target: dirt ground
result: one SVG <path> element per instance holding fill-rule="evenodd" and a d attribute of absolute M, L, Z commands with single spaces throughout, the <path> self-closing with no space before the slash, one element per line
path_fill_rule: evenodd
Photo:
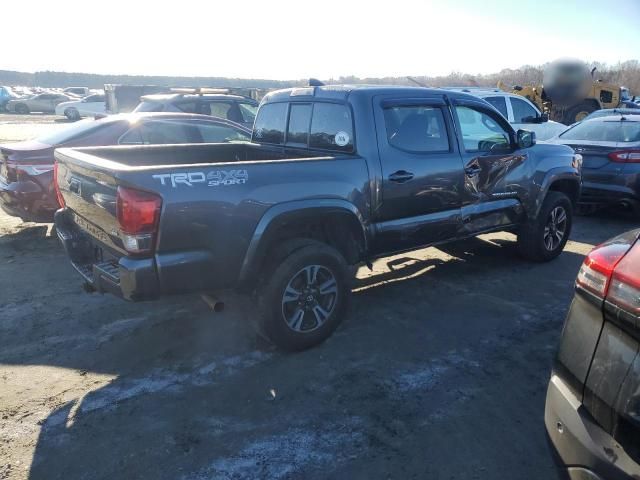
<path fill-rule="evenodd" d="M 249 324 L 250 300 L 228 296 L 224 313 L 213 313 L 200 298 L 193 296 L 167 298 L 159 302 L 133 304 L 97 294 L 86 294 L 48 225 L 24 223 L 0 213 L 0 479 L 93 479 L 97 478 L 208 479 L 535 479 L 557 478 L 546 444 L 543 421 L 544 398 L 551 364 L 579 265 L 593 245 L 638 225 L 638 220 L 610 214 L 577 218 L 571 240 L 562 256 L 549 264 L 530 264 L 517 258 L 512 234 L 495 234 L 437 249 L 432 248 L 377 261 L 373 271 L 360 269 L 348 318 L 333 336 L 320 347 L 298 354 L 280 353 L 257 339 Z"/>

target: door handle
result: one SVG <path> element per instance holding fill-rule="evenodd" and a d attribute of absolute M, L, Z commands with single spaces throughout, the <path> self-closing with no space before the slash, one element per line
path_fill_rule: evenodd
<path fill-rule="evenodd" d="M 413 179 L 414 175 L 413 173 L 402 170 L 393 173 L 389 175 L 388 180 L 394 182 L 399 183 L 403 183 Z"/>

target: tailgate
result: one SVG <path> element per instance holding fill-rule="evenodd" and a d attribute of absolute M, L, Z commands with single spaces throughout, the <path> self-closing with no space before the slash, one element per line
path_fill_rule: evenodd
<path fill-rule="evenodd" d="M 119 236 L 119 228 L 116 216 L 116 202 L 117 186 L 115 176 L 107 169 L 97 167 L 85 161 L 74 158 L 74 154 L 67 149 L 62 152 L 56 151 L 55 155 L 58 165 L 57 182 L 66 206 L 70 213 L 69 217 L 77 226 L 102 245 L 120 254 L 125 254 L 122 241 Z"/>

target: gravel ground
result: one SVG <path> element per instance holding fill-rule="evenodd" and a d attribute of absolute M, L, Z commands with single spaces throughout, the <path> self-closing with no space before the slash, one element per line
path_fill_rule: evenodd
<path fill-rule="evenodd" d="M 250 301 L 228 296 L 224 313 L 215 314 L 196 296 L 167 298 L 154 303 L 127 303 L 108 296 L 86 293 L 48 225 L 25 223 L 0 214 L 0 479 L 140 478 L 163 479 L 324 479 L 552 479 L 557 477 L 545 441 L 543 421 L 544 397 L 553 355 L 572 292 L 572 284 L 584 255 L 597 243 L 636 226 L 638 220 L 612 215 L 577 218 L 570 244 L 560 258 L 548 264 L 530 264 L 516 257 L 512 234 L 494 234 L 436 249 L 432 248 L 376 261 L 373 271 L 359 270 L 349 316 L 333 337 L 316 349 L 296 354 L 283 354 L 258 340 L 249 325 Z"/>

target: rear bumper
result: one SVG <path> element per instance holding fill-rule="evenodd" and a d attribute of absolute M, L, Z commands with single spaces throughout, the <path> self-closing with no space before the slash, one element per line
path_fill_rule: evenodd
<path fill-rule="evenodd" d="M 85 280 L 90 289 L 105 293 L 110 293 L 127 300 L 134 301 L 149 300 L 157 297 L 160 293 L 159 282 L 154 259 L 150 258 L 134 259 L 126 257 L 117 258 L 110 255 L 99 255 L 103 258 L 96 259 L 96 246 L 91 239 L 69 220 L 63 208 L 55 213 L 55 222 L 57 235 L 70 259 L 73 266 Z"/>
<path fill-rule="evenodd" d="M 625 201 L 640 202 L 640 182 L 637 175 L 633 175 L 627 178 L 622 174 L 618 184 L 593 182 L 584 179 L 580 200 L 581 203 L 597 203 L 601 204 L 616 203 Z"/>
<path fill-rule="evenodd" d="M 554 374 L 549 383 L 546 400 L 545 415 L 545 424 L 552 447 L 557 454 L 561 467 L 571 480 L 631 480 L 640 476 L 640 466 L 633 461 L 615 441 L 612 437 L 596 424 L 585 410 L 580 401 L 559 376 Z"/>
<path fill-rule="evenodd" d="M 39 184 L 33 181 L 7 182 L 0 178 L 0 206 L 8 215 L 19 217 L 26 221 L 30 221 L 51 222 L 57 205 L 56 200 L 52 198 L 49 194 L 43 191 Z"/>

